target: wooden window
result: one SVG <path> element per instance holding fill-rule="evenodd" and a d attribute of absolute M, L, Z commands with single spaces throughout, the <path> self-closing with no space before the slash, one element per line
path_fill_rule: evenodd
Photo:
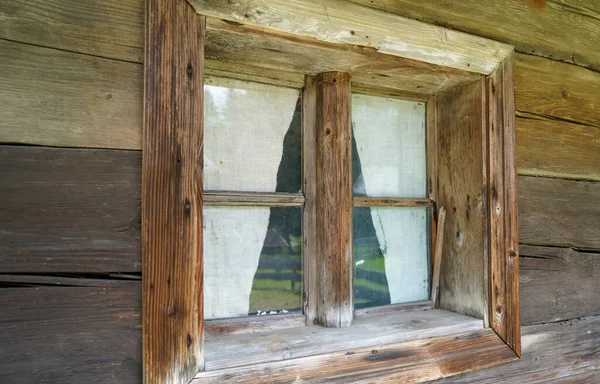
<path fill-rule="evenodd" d="M 314 381 L 363 380 L 416 381 L 444 377 L 505 362 L 520 355 L 514 136 L 513 60 L 510 46 L 335 0 L 319 2 L 280 1 L 224 3 L 200 0 L 184 1 L 149 0 L 147 9 L 146 72 L 143 185 L 144 373 L 145 382 L 225 382 L 310 380 Z M 220 249 L 202 227 L 228 233 L 232 221 L 290 210 L 302 209 L 302 313 L 262 318 L 203 321 L 207 317 L 221 317 L 219 313 L 240 314 L 232 305 L 208 304 L 217 312 L 203 314 L 203 296 L 216 284 L 202 281 L 203 267 L 211 269 L 202 248 Z M 244 152 L 223 150 L 222 155 L 208 152 L 218 147 L 220 137 L 203 128 L 203 115 L 219 111 L 204 105 L 202 89 L 204 74 L 208 85 L 216 77 L 227 77 L 231 89 L 249 89 L 250 82 L 302 89 L 301 102 L 293 108 L 301 113 L 301 190 L 273 190 L 272 179 L 259 181 L 240 168 L 227 170 L 227 161 Z M 407 220 L 428 227 L 424 232 L 402 233 L 403 239 L 414 238 L 414 247 L 429 248 L 432 255 L 441 255 L 438 308 L 422 310 L 432 304 L 428 300 L 409 305 L 414 310 L 403 311 L 408 305 L 365 308 L 354 312 L 353 213 L 361 215 L 382 217 L 379 229 L 400 233 L 399 223 Z M 351 103 L 354 97 L 357 107 L 399 98 L 425 103 L 427 157 L 403 169 L 412 183 L 400 183 L 376 170 L 378 160 L 394 137 L 381 144 L 381 153 L 363 154 L 376 164 L 364 191 L 353 191 Z M 230 110 L 226 118 L 238 116 L 238 124 L 245 124 L 242 109 L 259 101 L 256 97 L 237 107 L 231 102 L 222 106 Z M 245 152 L 242 165 L 271 160 Z M 438 211 L 447 210 L 444 229 L 438 238 Z M 354 139 L 368 142 L 370 132 L 360 136 L 360 128 Z M 407 151 L 422 151 L 420 145 L 408 143 Z M 220 172 L 230 172 L 231 177 L 219 180 Z M 418 237 L 429 230 L 430 239 Z"/>

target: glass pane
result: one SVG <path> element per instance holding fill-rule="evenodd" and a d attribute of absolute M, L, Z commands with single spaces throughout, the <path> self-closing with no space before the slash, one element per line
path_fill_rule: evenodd
<path fill-rule="evenodd" d="M 428 208 L 414 208 L 369 207 L 365 208 L 353 208 L 353 237 L 355 269 L 355 308 L 359 308 L 423 300 L 429 299 L 428 213 Z"/>
<path fill-rule="evenodd" d="M 203 212 L 204 220 L 204 310 L 206 319 L 253 315 L 279 314 L 301 309 L 302 278 L 301 247 L 301 208 L 238 207 L 205 207 Z"/>
<path fill-rule="evenodd" d="M 223 78 L 207 78 L 204 90 L 205 125 L 204 132 L 204 190 L 227 190 L 269 192 L 299 192 L 301 187 L 301 124 L 300 91 L 296 89 Z"/>
<path fill-rule="evenodd" d="M 381 97 L 353 94 L 352 99 L 353 151 L 353 195 L 363 195 L 375 197 L 426 197 L 426 151 L 425 128 L 426 109 L 424 103 Z"/>

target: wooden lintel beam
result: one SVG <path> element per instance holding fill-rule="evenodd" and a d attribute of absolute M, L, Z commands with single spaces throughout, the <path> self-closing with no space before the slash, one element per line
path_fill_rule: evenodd
<path fill-rule="evenodd" d="M 142 188 L 143 332 L 143 378 L 145 383 L 188 383 L 203 366 L 202 225 L 203 115 L 203 70 L 205 18 L 197 15 L 186 0 L 146 0 L 145 86 L 142 175 Z"/>
<path fill-rule="evenodd" d="M 257 206 L 280 207 L 303 207 L 305 200 L 304 195 L 300 193 L 245 192 L 221 191 L 204 191 L 203 198 L 204 205 L 221 206 Z"/>
<path fill-rule="evenodd" d="M 429 207 L 433 206 L 433 200 L 426 198 L 404 198 L 382 197 L 355 196 L 353 199 L 353 203 L 354 207 L 424 207 Z"/>

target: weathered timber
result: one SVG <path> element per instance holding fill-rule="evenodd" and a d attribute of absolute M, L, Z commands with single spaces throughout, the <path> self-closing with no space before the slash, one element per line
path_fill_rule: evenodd
<path fill-rule="evenodd" d="M 232 206 L 262 206 L 285 207 L 303 207 L 305 199 L 302 193 L 282 193 L 278 192 L 274 193 L 252 192 L 224 191 L 204 191 L 203 198 L 205 205 Z"/>
<path fill-rule="evenodd" d="M 28 288 L 0 288 L 0 358 L 2 368 L 0 372 L 0 382 L 10 384 L 46 383 L 51 384 L 78 383 L 94 381 L 104 383 L 122 382 L 127 383 L 141 383 L 141 282 L 120 282 L 104 287 L 50 287 Z"/>
<path fill-rule="evenodd" d="M 517 149 L 517 166 L 518 174 L 529 176 L 539 176 L 596 181 L 600 181 L 600 132 L 600 128 L 537 116 L 532 114 L 518 112 L 516 121 L 517 125 L 516 137 Z"/>
<path fill-rule="evenodd" d="M 422 301 L 408 302 L 404 303 L 392 304 L 374 307 L 368 307 L 357 309 L 355 309 L 355 319 L 376 315 L 381 315 L 400 312 L 420 309 L 423 310 L 433 309 L 433 303 L 429 300 L 424 300 Z"/>
<path fill-rule="evenodd" d="M 352 349 L 323 355 L 318 355 L 236 368 L 219 370 L 199 373 L 191 383 L 244 383 L 250 381 L 267 380 L 271 383 L 287 383 L 296 380 L 305 383 L 347 383 L 351 382 L 406 383 L 427 381 L 493 366 L 514 360 L 517 356 L 497 336 L 491 329 L 455 335 L 443 336 L 391 344 L 381 344 L 374 347 Z"/>
<path fill-rule="evenodd" d="M 531 113 L 539 116 L 550 117 L 600 128 L 600 113 L 598 113 L 600 102 L 600 93 L 593 91 L 600 86 L 600 73 L 577 66 L 553 61 L 538 57 L 518 54 L 516 58 L 515 82 L 516 110 Z"/>
<path fill-rule="evenodd" d="M 0 219 L 0 273 L 51 273 L 137 272 L 141 271 L 140 217 L 141 171 L 141 151 L 117 151 L 82 149 L 62 149 L 25 146 L 0 146 Z"/>
<path fill-rule="evenodd" d="M 449 310 L 484 319 L 485 310 L 484 263 L 484 213 L 488 204 L 484 201 L 483 188 L 482 121 L 483 109 L 482 103 L 483 93 L 481 82 L 455 89 L 437 96 L 437 117 L 438 197 L 437 206 L 447 208 L 443 254 L 440 287 L 440 307 Z"/>
<path fill-rule="evenodd" d="M 595 250 L 600 249 L 600 183 L 594 182 L 578 181 L 533 177 L 520 176 L 516 179 L 519 196 L 519 241 L 524 244 L 535 245 L 567 246 L 575 248 Z"/>
<path fill-rule="evenodd" d="M 144 32 L 143 34 L 144 16 L 143 0 L 88 0 L 83 7 L 79 0 L 63 0 L 50 2 L 42 0 L 17 0 L 15 1 L 2 1 L 0 5 L 0 39 L 8 40 L 46 47 L 132 62 L 143 63 Z"/>
<path fill-rule="evenodd" d="M 339 0 L 313 1 L 304 1 L 274 0 L 267 3 L 259 3 L 248 0 L 239 1 L 235 3 L 200 0 L 189 0 L 200 14 L 254 26 L 260 29 L 267 29 L 311 38 L 331 43 L 348 44 L 375 48 L 378 52 L 477 73 L 488 74 L 512 51 L 512 47 L 502 43 L 451 30 Z"/>
<path fill-rule="evenodd" d="M 495 384 L 506 383 L 597 383 L 600 379 L 600 360 L 598 356 L 600 352 L 600 316 L 579 319 L 565 322 L 528 326 L 522 328 L 522 336 L 523 354 L 519 360 L 493 368 L 456 376 L 446 380 L 441 380 L 435 383 L 476 383 Z"/>
<path fill-rule="evenodd" d="M 317 194 L 316 182 L 317 152 L 317 114 L 317 78 L 312 76 L 306 76 L 302 97 L 302 167 L 303 190 L 305 198 L 305 204 L 303 210 L 302 234 L 303 240 L 302 252 L 303 256 L 302 264 L 303 272 L 303 310 L 305 317 L 306 325 L 313 325 L 317 317 L 318 285 L 317 275 L 318 271 L 317 254 L 318 250 L 317 235 L 317 208 L 316 204 Z"/>
<path fill-rule="evenodd" d="M 432 277 L 431 292 L 430 296 L 433 307 L 435 308 L 438 302 L 439 292 L 439 287 L 441 271 L 442 254 L 444 234 L 446 211 L 444 207 L 440 207 L 439 214 L 437 222 L 436 243 L 432 272 Z"/>
<path fill-rule="evenodd" d="M 227 65 L 230 72 L 246 73 L 252 77 L 273 79 L 277 83 L 294 81 L 293 74 L 312 75 L 332 71 L 351 73 L 353 85 L 360 89 L 380 88 L 406 92 L 413 98 L 423 99 L 423 94 L 437 93 L 455 86 L 467 84 L 479 80 L 477 74 L 380 53 L 373 48 L 323 42 L 300 36 L 279 33 L 275 31 L 266 32 L 244 25 L 208 18 L 206 48 L 207 69 L 211 70 L 218 60 L 223 68 Z"/>
<path fill-rule="evenodd" d="M 4 274 L 0 274 L 0 285 L 19 286 L 25 287 L 46 286 L 81 287 L 120 287 L 125 280 L 141 280 L 141 275 L 135 275 L 116 274 L 74 275 L 70 274 L 66 275 L 46 275 Z M 128 276 L 129 278 L 119 278 L 116 276 Z"/>
<path fill-rule="evenodd" d="M 301 327 L 305 325 L 305 318 L 304 314 L 295 313 L 291 314 L 279 315 L 252 316 L 246 317 L 211 320 L 205 321 L 205 330 L 208 340 L 224 336 L 248 334 L 263 334 L 266 332 L 273 332 L 285 329 Z"/>
<path fill-rule="evenodd" d="M 600 57 L 595 40 L 589 36 L 597 36 L 599 30 L 600 8 L 595 0 L 565 0 L 557 1 L 551 0 L 535 1 L 513 0 L 489 0 L 484 2 L 477 0 L 448 1 L 441 3 L 437 0 L 427 0 L 416 2 L 409 0 L 351 0 L 349 1 L 399 15 L 512 44 L 518 52 L 542 56 L 556 60 L 565 61 L 600 70 Z M 569 31 L 567 39 L 565 31 Z"/>
<path fill-rule="evenodd" d="M 142 172 L 142 246 L 143 273 L 143 376 L 146 383 L 187 383 L 204 366 L 203 345 L 202 171 L 203 167 L 203 67 L 205 22 L 185 0 L 148 0 L 146 4 L 146 36 L 144 122 L 144 142 Z"/>
<path fill-rule="evenodd" d="M 402 207 L 429 207 L 433 206 L 433 201 L 428 198 L 404 198 L 382 197 L 355 196 L 353 199 L 353 207 L 383 207 L 387 206 Z"/>
<path fill-rule="evenodd" d="M 521 321 L 525 324 L 531 324 L 563 320 L 578 317 L 600 314 L 600 278 L 600 254 L 594 253 L 579 252 L 569 248 L 553 247 L 543 247 L 520 245 Z"/>
<path fill-rule="evenodd" d="M 52 146 L 133 149 L 141 149 L 142 105 L 142 66 L 136 63 L 130 63 L 34 46 L 4 40 L 0 40 L 0 102 L 0 142 L 34 144 Z"/>
<path fill-rule="evenodd" d="M 326 328 L 314 325 L 283 329 L 276 327 L 259 332 L 230 334 L 212 336 L 207 333 L 206 344 L 206 370 L 210 371 L 249 365 L 314 356 L 359 348 L 378 347 L 382 344 L 388 344 L 481 330 L 482 321 L 442 310 L 411 310 L 369 314 L 356 319 L 351 327 L 337 328 Z"/>
<path fill-rule="evenodd" d="M 316 195 L 320 198 L 316 200 L 317 283 L 318 297 L 316 322 L 322 326 L 333 327 L 349 326 L 352 322 L 353 314 L 353 287 L 354 265 L 352 249 L 352 189 L 351 154 L 350 75 L 343 73 L 330 72 L 317 75 L 316 94 Z"/>

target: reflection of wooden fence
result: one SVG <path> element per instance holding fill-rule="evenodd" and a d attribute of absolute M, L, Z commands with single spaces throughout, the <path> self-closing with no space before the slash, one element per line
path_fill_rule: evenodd
<path fill-rule="evenodd" d="M 383 272 L 376 271 L 359 268 L 355 268 L 355 277 L 358 279 L 364 279 L 383 286 L 387 289 L 387 279 L 385 273 Z"/>
<path fill-rule="evenodd" d="M 257 272 L 255 275 L 255 279 L 262 280 L 272 280 L 281 281 L 290 280 L 291 284 L 291 289 L 294 290 L 296 282 L 301 282 L 302 278 L 301 269 L 302 271 L 302 263 L 299 255 L 295 256 L 283 257 L 266 256 L 261 259 L 258 268 L 260 270 L 274 270 L 274 272 Z"/>

